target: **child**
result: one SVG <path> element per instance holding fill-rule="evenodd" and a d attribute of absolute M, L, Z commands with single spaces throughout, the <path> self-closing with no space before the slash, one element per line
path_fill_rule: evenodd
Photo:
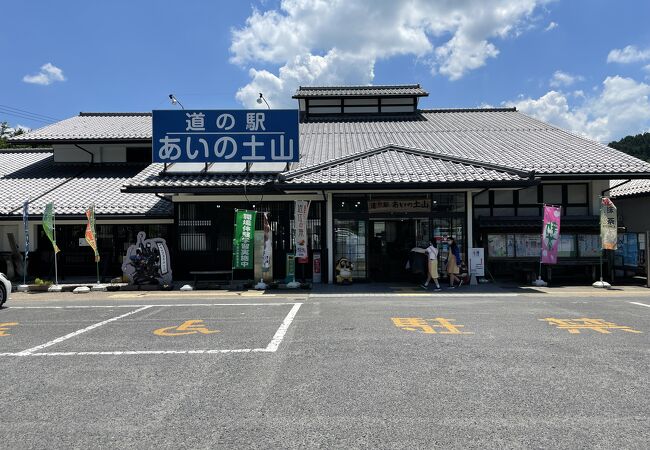
<path fill-rule="evenodd" d="M 441 289 L 438 280 L 439 277 L 438 272 L 438 252 L 437 245 L 434 238 L 429 241 L 429 246 L 426 251 L 428 258 L 428 274 L 427 279 L 425 283 L 420 286 L 424 289 L 428 289 L 429 282 L 433 280 L 436 286 L 435 291 L 440 291 Z"/>

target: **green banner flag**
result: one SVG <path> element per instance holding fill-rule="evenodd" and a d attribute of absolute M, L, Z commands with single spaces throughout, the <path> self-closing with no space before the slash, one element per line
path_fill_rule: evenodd
<path fill-rule="evenodd" d="M 86 229 L 85 234 L 85 239 L 89 245 L 93 249 L 95 256 L 95 261 L 99 263 L 100 257 L 99 253 L 96 240 L 95 223 L 95 206 L 93 205 L 86 210 L 86 215 L 88 220 Z"/>
<path fill-rule="evenodd" d="M 56 244 L 56 240 L 54 226 L 54 220 L 55 222 L 54 213 L 54 206 L 53 202 L 46 204 L 44 213 L 42 221 L 43 228 L 45 233 L 52 243 L 55 253 L 58 253 L 60 250 Z"/>
<path fill-rule="evenodd" d="M 254 269 L 254 231 L 255 227 L 256 211 L 238 210 L 235 216 L 235 226 L 233 244 L 233 254 L 232 269 Z"/>

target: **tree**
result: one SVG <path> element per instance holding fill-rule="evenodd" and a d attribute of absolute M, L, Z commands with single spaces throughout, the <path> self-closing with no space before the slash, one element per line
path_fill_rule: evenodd
<path fill-rule="evenodd" d="M 5 121 L 0 123 L 0 149 L 7 148 L 18 147 L 8 143 L 7 140 L 13 137 L 21 135 L 27 132 L 21 128 L 14 128 L 10 127 L 8 123 Z"/>
<path fill-rule="evenodd" d="M 611 142 L 607 145 L 611 147 L 643 160 L 650 162 L 650 132 L 645 133 L 632 136 L 627 136 L 620 140 Z"/>

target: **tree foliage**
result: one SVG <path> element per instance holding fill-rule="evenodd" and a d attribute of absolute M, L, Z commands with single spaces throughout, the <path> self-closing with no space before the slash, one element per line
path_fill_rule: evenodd
<path fill-rule="evenodd" d="M 627 136 L 620 140 L 611 142 L 607 145 L 611 147 L 643 160 L 650 162 L 650 132 L 645 133 L 632 136 Z"/>
<path fill-rule="evenodd" d="M 5 148 L 15 147 L 8 143 L 7 140 L 13 137 L 18 136 L 25 133 L 25 130 L 21 128 L 15 128 L 10 127 L 6 121 L 4 122 L 0 122 L 0 149 Z"/>

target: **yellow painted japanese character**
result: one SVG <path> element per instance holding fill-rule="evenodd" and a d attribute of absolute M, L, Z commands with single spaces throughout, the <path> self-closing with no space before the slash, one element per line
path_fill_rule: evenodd
<path fill-rule="evenodd" d="M 218 333 L 218 330 L 210 330 L 203 325 L 203 320 L 189 320 L 178 326 L 174 326 L 166 327 L 158 329 L 153 332 L 155 335 L 162 336 L 176 336 L 196 334 L 209 334 Z"/>
<path fill-rule="evenodd" d="M 580 330 L 592 330 L 602 334 L 611 334 L 611 330 L 619 330 L 632 333 L 641 333 L 640 331 L 632 329 L 631 327 L 618 325 L 612 322 L 608 322 L 601 319 L 582 318 L 574 319 L 545 318 L 540 320 L 556 326 L 559 329 L 566 330 L 572 334 L 580 334 Z"/>

